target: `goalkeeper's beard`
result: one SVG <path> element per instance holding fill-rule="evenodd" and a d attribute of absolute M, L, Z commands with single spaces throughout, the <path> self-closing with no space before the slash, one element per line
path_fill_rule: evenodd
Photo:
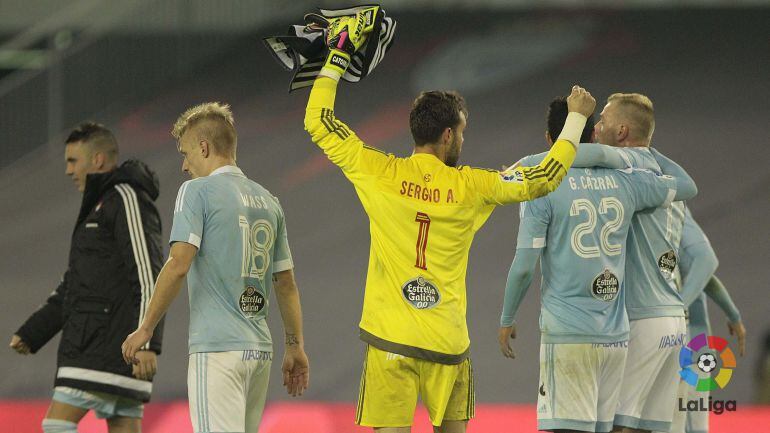
<path fill-rule="evenodd" d="M 446 153 L 445 160 L 445 164 L 450 167 L 456 167 L 459 160 L 460 154 L 461 149 L 459 143 L 455 134 L 453 141 L 449 146 Z"/>

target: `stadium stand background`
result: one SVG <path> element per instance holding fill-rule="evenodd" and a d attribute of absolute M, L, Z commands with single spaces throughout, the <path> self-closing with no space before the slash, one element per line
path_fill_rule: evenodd
<path fill-rule="evenodd" d="M 280 33 L 317 4 L 313 2 L 217 2 L 217 8 L 203 1 L 133 2 L 78 1 L 65 8 L 62 1 L 20 2 L 0 0 L 0 337 L 6 339 L 54 288 L 65 268 L 72 229 L 81 198 L 64 174 L 62 138 L 80 120 L 95 119 L 115 129 L 123 158 L 140 158 L 157 171 L 162 184 L 158 204 L 167 237 L 177 188 L 186 178 L 169 129 L 179 113 L 192 104 L 212 100 L 232 103 L 239 135 L 239 166 L 280 198 L 285 210 L 305 317 L 306 347 L 312 363 L 312 382 L 306 400 L 350 402 L 356 399 L 364 344 L 357 337 L 369 243 L 367 221 L 351 186 L 312 143 L 302 127 L 307 91 L 287 93 L 290 74 L 282 70 L 262 45 L 262 36 Z M 592 9 L 569 7 L 568 1 L 383 1 L 398 23 L 395 45 L 371 77 L 357 85 L 342 84 L 336 112 L 369 144 L 403 156 L 412 148 L 407 119 L 411 101 L 421 89 L 457 89 L 466 96 L 471 112 L 461 164 L 496 168 L 544 149 L 544 118 L 548 102 L 578 82 L 597 96 L 597 113 L 608 95 L 616 91 L 645 93 L 654 101 L 657 121 L 653 144 L 685 167 L 697 182 L 701 193 L 689 205 L 711 240 L 720 260 L 719 274 L 742 312 L 748 332 L 747 357 L 740 358 L 730 385 L 714 397 L 751 403 L 761 338 L 768 325 L 768 223 L 770 179 L 767 123 L 770 118 L 770 9 L 765 1 L 727 2 L 666 1 L 590 2 Z M 539 292 L 533 285 L 518 314 L 517 360 L 502 358 L 495 342 L 505 279 L 514 252 L 518 207 L 499 208 L 478 235 L 471 251 L 468 275 L 468 316 L 478 402 L 532 403 L 537 389 Z M 50 398 L 58 336 L 36 355 L 23 358 L 6 349 L 0 352 L 0 400 Z M 169 311 L 154 400 L 186 399 L 188 301 L 184 292 Z M 287 399 L 281 386 L 279 357 L 272 370 L 270 401 Z M 723 315 L 711 304 L 713 334 L 727 336 Z M 277 308 L 272 305 L 270 325 L 274 335 L 282 335 Z M 325 6 L 346 6 L 338 2 L 319 2 Z M 275 353 L 283 353 L 279 337 Z"/>

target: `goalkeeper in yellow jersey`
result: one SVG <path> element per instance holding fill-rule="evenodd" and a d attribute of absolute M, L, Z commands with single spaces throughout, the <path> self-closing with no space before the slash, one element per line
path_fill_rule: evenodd
<path fill-rule="evenodd" d="M 410 128 L 415 141 L 412 157 L 400 158 L 365 145 L 346 125 L 334 117 L 334 104 L 338 82 L 353 54 L 371 30 L 365 11 L 353 17 L 344 17 L 330 21 L 327 41 L 331 52 L 312 89 L 306 111 L 305 128 L 317 144 L 353 184 L 370 220 L 371 245 L 362 317 L 360 324 L 360 337 L 367 345 L 356 417 L 356 424 L 373 427 L 380 432 L 409 432 L 419 394 L 437 432 L 464 432 L 467 422 L 474 415 L 474 394 L 466 316 L 466 271 L 469 251 L 474 235 L 497 205 L 526 201 L 545 195 L 557 188 L 573 160 L 586 117 L 594 111 L 595 99 L 582 88 L 575 86 L 568 100 L 570 113 L 563 131 L 543 161 L 535 167 L 520 167 L 502 172 L 456 165 L 461 151 L 468 112 L 462 97 L 454 92 L 434 91 L 421 93 L 414 102 L 410 117 Z"/>

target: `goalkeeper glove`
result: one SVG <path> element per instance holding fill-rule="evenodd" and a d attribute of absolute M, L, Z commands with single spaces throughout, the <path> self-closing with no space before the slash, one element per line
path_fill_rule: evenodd
<path fill-rule="evenodd" d="M 327 32 L 326 41 L 329 49 L 329 53 L 319 75 L 326 76 L 338 81 L 350 64 L 351 57 L 366 41 L 368 34 L 372 32 L 376 15 L 379 10 L 379 5 L 358 11 L 355 16 L 345 16 L 329 20 L 314 14 L 307 15 L 305 20 L 317 25 L 322 25 L 325 20 L 327 24 Z"/>

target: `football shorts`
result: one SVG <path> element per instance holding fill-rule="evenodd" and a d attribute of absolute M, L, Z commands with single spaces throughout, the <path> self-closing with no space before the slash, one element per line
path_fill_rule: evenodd
<path fill-rule="evenodd" d="M 620 391 L 627 351 L 627 341 L 612 343 L 579 343 L 575 344 L 559 343 L 540 343 L 540 384 L 538 389 L 537 408 L 538 429 L 549 431 L 561 429 L 595 432 L 611 432 Z"/>
<path fill-rule="evenodd" d="M 202 352 L 190 354 L 188 364 L 188 394 L 190 415 L 194 433 L 223 432 L 234 432 L 257 433 L 266 398 L 272 357 L 272 353 L 254 350 L 221 352 Z"/>
<path fill-rule="evenodd" d="M 686 327 L 684 317 L 657 317 L 631 321 L 628 354 L 621 391 L 620 401 L 615 418 L 615 425 L 638 429 L 654 431 L 670 431 L 677 402 L 678 387 L 680 382 L 678 357 L 682 345 L 686 343 Z"/>
<path fill-rule="evenodd" d="M 57 386 L 54 390 L 53 400 L 83 409 L 93 410 L 97 418 L 106 419 L 112 418 L 116 416 L 134 418 L 142 418 L 143 414 L 143 402 L 136 400 L 111 394 L 100 392 L 86 391 L 69 387 Z"/>
<path fill-rule="evenodd" d="M 472 367 L 469 358 L 457 365 L 447 365 L 387 352 L 368 345 L 366 350 L 355 421 L 358 425 L 372 427 L 404 427 L 411 426 L 419 394 L 429 414 L 431 422 L 434 426 L 440 426 L 443 421 L 461 421 L 471 419 L 474 415 L 475 402 Z"/>

